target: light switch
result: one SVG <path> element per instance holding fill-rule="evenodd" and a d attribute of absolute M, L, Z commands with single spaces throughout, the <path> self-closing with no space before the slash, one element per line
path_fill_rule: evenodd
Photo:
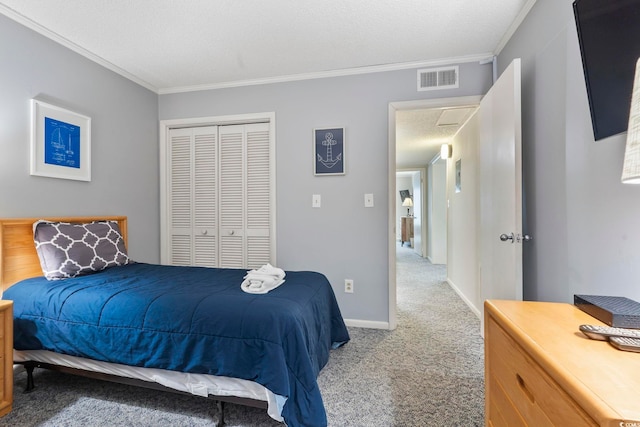
<path fill-rule="evenodd" d="M 312 207 L 315 208 L 320 208 L 321 206 L 321 195 L 317 194 L 314 194 L 312 197 Z"/>
<path fill-rule="evenodd" d="M 364 201 L 364 206 L 367 207 L 373 207 L 374 205 L 374 198 L 373 194 L 365 194 L 364 197 L 365 203 Z"/>

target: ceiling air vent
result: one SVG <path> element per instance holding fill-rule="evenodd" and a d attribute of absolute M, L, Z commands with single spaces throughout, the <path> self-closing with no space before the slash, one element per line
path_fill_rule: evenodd
<path fill-rule="evenodd" d="M 453 66 L 449 67 L 445 67 L 425 69 L 418 70 L 417 79 L 418 91 L 423 91 L 443 89 L 451 89 L 459 87 L 458 74 L 458 66 Z"/>

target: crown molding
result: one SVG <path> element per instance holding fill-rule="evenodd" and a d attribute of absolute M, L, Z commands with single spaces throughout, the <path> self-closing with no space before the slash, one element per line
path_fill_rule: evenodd
<path fill-rule="evenodd" d="M 519 27 L 535 4 L 537 0 L 528 0 L 505 33 L 495 49 L 495 56 L 499 55 L 502 50 L 506 45 Z"/>
<path fill-rule="evenodd" d="M 268 84 L 289 82 L 314 79 L 338 77 L 390 71 L 455 64 L 484 61 L 493 57 L 493 52 L 473 55 L 445 58 L 433 60 L 386 64 L 326 71 L 263 78 L 224 82 L 220 83 L 178 87 L 162 88 L 158 90 L 158 94 L 167 94 L 210 90 Z"/>
<path fill-rule="evenodd" d="M 78 45 L 56 33 L 46 28 L 26 17 L 20 14 L 14 10 L 4 5 L 0 5 L 0 13 L 22 25 L 65 47 L 98 64 L 153 92 L 158 93 L 158 88 L 146 81 L 132 74 L 99 56 Z"/>

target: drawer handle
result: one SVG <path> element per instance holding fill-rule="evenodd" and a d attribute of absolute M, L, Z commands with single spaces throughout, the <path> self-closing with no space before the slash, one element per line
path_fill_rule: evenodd
<path fill-rule="evenodd" d="M 523 378 L 518 374 L 516 374 L 516 376 L 518 384 L 524 393 L 531 402 L 532 404 L 535 403 L 535 399 L 533 394 L 527 387 Z"/>

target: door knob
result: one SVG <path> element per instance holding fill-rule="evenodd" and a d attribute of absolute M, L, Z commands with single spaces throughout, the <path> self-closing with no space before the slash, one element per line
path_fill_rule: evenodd
<path fill-rule="evenodd" d="M 533 237 L 527 234 L 523 235 L 518 234 L 514 236 L 514 235 L 515 234 L 511 233 L 509 234 L 501 234 L 500 236 L 500 240 L 504 242 L 509 241 L 510 239 L 511 243 L 519 242 L 518 243 L 522 241 L 528 242 L 533 240 Z"/>
<path fill-rule="evenodd" d="M 501 234 L 500 236 L 500 240 L 504 242 L 511 240 L 511 243 L 514 243 L 514 237 L 513 233 L 508 234 L 510 235 L 505 234 Z"/>

